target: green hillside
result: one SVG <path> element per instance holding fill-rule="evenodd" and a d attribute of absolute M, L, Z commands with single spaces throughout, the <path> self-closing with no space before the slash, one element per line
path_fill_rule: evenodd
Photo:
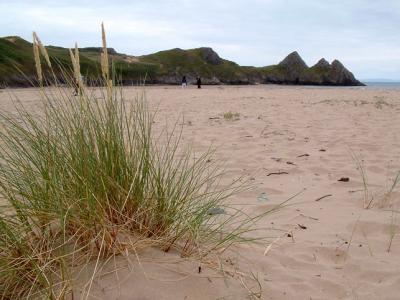
<path fill-rule="evenodd" d="M 108 49 L 109 56 L 123 84 L 139 84 L 146 78 L 146 83 L 161 84 L 179 84 L 184 74 L 190 83 L 195 81 L 198 75 L 204 84 L 244 84 L 267 83 L 306 84 L 353 85 L 360 84 L 349 71 L 336 60 L 331 66 L 328 62 L 308 68 L 296 52 L 292 53 L 278 65 L 268 66 L 259 68 L 255 67 L 240 66 L 234 62 L 223 59 L 211 48 L 202 47 L 194 49 L 184 50 L 177 48 L 141 56 L 134 56 L 118 53 L 113 48 Z M 32 44 L 17 36 L 0 37 L 0 83 L 9 86 L 30 86 L 35 79 L 35 66 L 33 57 Z M 80 49 L 81 73 L 90 81 L 99 77 L 100 71 L 100 58 L 101 48 L 89 47 Z M 68 49 L 49 45 L 47 48 L 52 61 L 66 68 L 70 68 L 71 64 Z"/>
<path fill-rule="evenodd" d="M 28 79 L 34 81 L 35 75 L 35 64 L 33 56 L 32 44 L 18 37 L 13 36 L 11 37 L 0 38 L 0 82 L 13 86 L 16 85 L 23 85 L 21 86 L 29 85 Z M 70 59 L 68 49 L 57 47 L 53 47 L 47 47 L 50 57 L 53 63 L 57 63 L 67 68 L 71 67 Z M 82 73 L 94 75 L 99 69 L 99 64 L 95 61 L 85 56 L 81 56 L 81 65 Z"/>
<path fill-rule="evenodd" d="M 172 81 L 180 80 L 180 78 L 184 75 L 191 77 L 200 76 L 209 80 L 210 82 L 214 78 L 223 79 L 224 82 L 228 83 L 229 81 L 236 82 L 240 81 L 244 74 L 244 73 L 240 66 L 233 62 L 219 58 L 219 56 L 210 48 L 200 48 L 188 50 L 176 49 L 161 51 L 156 53 L 140 57 L 140 61 L 154 64 L 159 66 L 157 75 L 167 77 Z M 215 83 L 219 83 L 217 79 L 214 79 Z"/>

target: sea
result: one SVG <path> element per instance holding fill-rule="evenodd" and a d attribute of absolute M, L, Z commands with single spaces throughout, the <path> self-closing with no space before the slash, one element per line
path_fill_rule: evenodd
<path fill-rule="evenodd" d="M 373 82 L 363 81 L 367 88 L 378 89 L 400 89 L 400 82 Z"/>

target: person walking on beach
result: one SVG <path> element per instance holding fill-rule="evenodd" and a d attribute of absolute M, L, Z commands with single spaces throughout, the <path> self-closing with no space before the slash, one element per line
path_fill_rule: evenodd
<path fill-rule="evenodd" d="M 197 86 L 199 90 L 201 87 L 201 79 L 199 75 L 197 78 Z"/>
<path fill-rule="evenodd" d="M 182 81 L 182 88 L 186 88 L 187 87 L 187 83 L 186 76 L 183 76 Z"/>

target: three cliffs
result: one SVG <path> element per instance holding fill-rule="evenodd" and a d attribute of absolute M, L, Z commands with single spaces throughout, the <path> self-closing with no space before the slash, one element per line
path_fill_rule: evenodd
<path fill-rule="evenodd" d="M 109 54 L 120 77 L 122 84 L 130 85 L 145 82 L 149 84 L 179 84 L 184 74 L 190 83 L 200 76 L 204 84 L 264 84 L 268 83 L 283 84 L 350 86 L 364 85 L 336 59 L 331 63 L 323 59 L 309 68 L 297 52 L 293 52 L 278 64 L 264 67 L 241 66 L 234 62 L 221 58 L 212 48 L 204 47 L 185 50 L 177 48 L 147 55 L 135 56 L 118 53 L 114 48 L 109 48 Z M 35 78 L 32 44 L 22 38 L 13 36 L 0 38 L 0 83 L 9 86 L 30 86 L 29 79 Z M 84 76 L 95 81 L 100 71 L 100 56 L 101 48 L 93 47 L 80 48 L 81 64 L 81 71 Z M 56 62 L 61 62 L 64 67 L 70 65 L 69 53 L 67 48 L 52 46 L 46 48 Z M 23 75 L 18 70 L 22 71 Z"/>

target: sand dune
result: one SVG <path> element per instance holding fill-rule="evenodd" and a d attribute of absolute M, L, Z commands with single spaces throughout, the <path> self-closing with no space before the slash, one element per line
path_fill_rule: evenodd
<path fill-rule="evenodd" d="M 400 91 L 363 88 L 327 88 L 270 86 L 206 86 L 202 89 L 173 87 L 146 87 L 150 108 L 159 110 L 155 128 L 161 128 L 167 121 L 170 125 L 183 116 L 184 142 L 191 143 L 197 152 L 206 151 L 211 145 L 217 148 L 216 159 L 225 160 L 228 180 L 247 175 L 254 184 L 254 188 L 231 199 L 251 212 L 260 213 L 300 192 L 289 204 L 278 212 L 262 220 L 258 226 L 274 238 L 279 237 L 265 256 L 266 245 L 242 246 L 226 257 L 232 268 L 245 272 L 251 271 L 258 279 L 262 287 L 261 299 L 400 299 L 400 215 L 392 212 L 400 207 L 400 192 L 394 190 L 391 195 L 386 195 L 391 180 L 400 169 Z M 143 255 L 141 265 L 132 257 L 133 270 L 124 267 L 119 276 L 126 278 L 118 285 L 112 275 L 96 281 L 94 288 L 95 296 L 107 299 L 246 299 L 248 292 L 239 280 L 231 278 L 224 281 L 218 273 L 204 266 L 200 274 L 197 263 L 182 260 L 173 253 L 167 254 L 154 252 Z M 370 209 L 364 209 L 363 181 L 353 155 L 363 161 L 368 181 Z M 11 90 L 30 109 L 35 110 L 37 100 L 32 89 Z M 0 92 L 1 110 L 12 106 L 7 90 Z M 224 119 L 224 113 L 240 113 L 237 120 Z M 127 95 L 134 96 L 139 88 L 124 88 Z M 257 292 L 257 283 L 248 279 L 247 284 Z M 349 182 L 337 181 L 342 178 L 349 178 Z M 256 200 L 261 195 L 266 198 L 262 201 Z M 144 269 L 147 277 L 139 276 Z"/>

